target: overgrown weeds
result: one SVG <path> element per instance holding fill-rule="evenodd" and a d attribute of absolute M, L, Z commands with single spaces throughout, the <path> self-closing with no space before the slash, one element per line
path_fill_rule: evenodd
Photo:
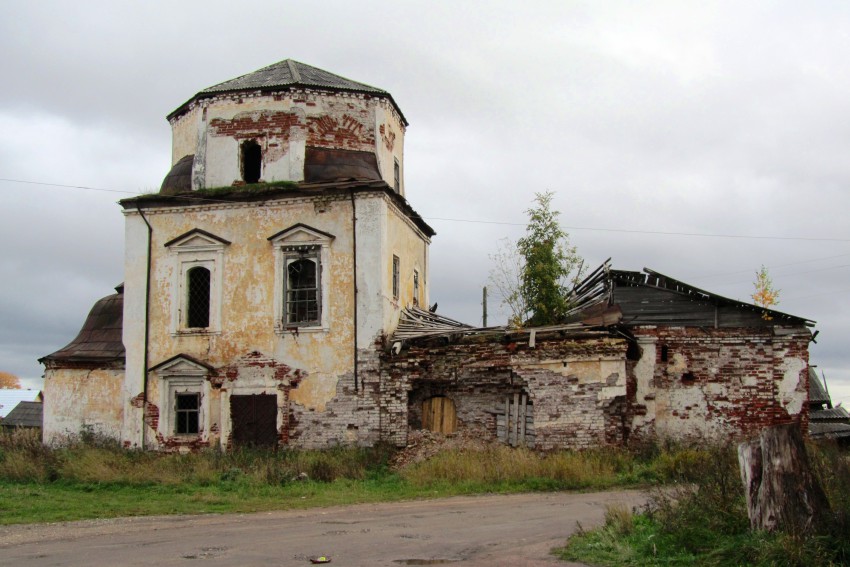
<path fill-rule="evenodd" d="M 621 515 L 608 513 L 603 528 L 574 536 L 558 554 L 563 558 L 605 565 L 701 565 L 826 566 L 850 564 L 850 543 L 847 538 L 850 528 L 850 466 L 848 454 L 827 443 L 808 447 L 814 469 L 831 502 L 831 519 L 825 531 L 806 538 L 750 531 L 735 448 L 718 446 L 684 450 L 667 454 L 660 452 L 655 460 L 657 471 L 678 481 L 653 490 L 648 505 L 632 518 L 630 530 Z"/>

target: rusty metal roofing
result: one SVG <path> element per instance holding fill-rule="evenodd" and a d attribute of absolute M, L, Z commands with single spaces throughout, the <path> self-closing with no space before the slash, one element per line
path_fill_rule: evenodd
<path fill-rule="evenodd" d="M 168 116 L 169 119 L 178 114 L 193 101 L 221 94 L 250 91 L 278 91 L 293 88 L 302 88 L 359 93 L 390 99 L 406 126 L 407 123 L 391 95 L 385 90 L 340 76 L 312 66 L 291 59 L 287 59 L 244 75 L 223 82 L 204 89 Z"/>
<path fill-rule="evenodd" d="M 194 162 L 194 153 L 183 157 L 175 164 L 163 180 L 160 190 L 161 194 L 178 194 L 192 189 L 191 184 L 193 164 Z"/>
<path fill-rule="evenodd" d="M 347 180 L 380 181 L 382 179 L 374 152 L 321 148 L 306 146 L 304 176 L 307 183 Z"/>
<path fill-rule="evenodd" d="M 62 363 L 91 362 L 104 363 L 124 360 L 125 352 L 122 337 L 123 305 L 123 293 L 117 293 L 98 300 L 91 310 L 82 328 L 76 338 L 69 344 L 57 351 L 39 359 L 40 362 Z"/>
<path fill-rule="evenodd" d="M 35 401 L 21 401 L 0 421 L 0 425 L 7 427 L 41 428 L 43 421 L 43 403 Z"/>

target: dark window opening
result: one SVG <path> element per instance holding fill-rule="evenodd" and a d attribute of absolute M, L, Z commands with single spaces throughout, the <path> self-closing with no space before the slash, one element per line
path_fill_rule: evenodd
<path fill-rule="evenodd" d="M 319 271 L 318 258 L 303 257 L 287 261 L 285 284 L 285 312 L 284 319 L 286 324 L 293 324 L 318 323 L 320 319 Z"/>
<path fill-rule="evenodd" d="M 200 395 L 196 393 L 178 393 L 176 396 L 176 405 L 175 434 L 197 434 L 199 431 L 199 413 L 200 405 L 199 401 Z"/>
<path fill-rule="evenodd" d="M 399 298 L 400 284 L 400 261 L 399 257 L 394 255 L 392 262 L 392 292 L 394 300 Z"/>
<path fill-rule="evenodd" d="M 689 372 L 687 372 L 682 375 L 682 382 L 687 383 L 691 383 L 695 381 L 695 377 L 693 373 Z"/>
<path fill-rule="evenodd" d="M 669 354 L 669 350 L 667 345 L 662 345 L 661 350 L 661 361 L 663 362 L 667 362 L 668 360 Z"/>
<path fill-rule="evenodd" d="M 419 276 L 418 271 L 414 270 L 413 277 L 413 302 L 414 306 L 419 306 L 420 302 Z"/>
<path fill-rule="evenodd" d="M 397 158 L 395 158 L 394 163 L 394 188 L 395 192 L 400 193 L 400 164 Z"/>
<path fill-rule="evenodd" d="M 186 326 L 189 328 L 204 328 L 209 327 L 210 311 L 210 271 L 202 267 L 193 267 L 187 273 L 187 313 Z"/>
<path fill-rule="evenodd" d="M 642 354 L 642 349 L 640 348 L 635 340 L 629 340 L 628 342 L 626 356 L 627 360 L 633 361 L 637 361 L 641 358 Z M 566 363 L 563 364 L 566 366 Z"/>
<path fill-rule="evenodd" d="M 244 141 L 241 147 L 241 161 L 243 180 L 250 184 L 259 182 L 261 175 L 262 154 L 260 146 L 255 140 Z"/>

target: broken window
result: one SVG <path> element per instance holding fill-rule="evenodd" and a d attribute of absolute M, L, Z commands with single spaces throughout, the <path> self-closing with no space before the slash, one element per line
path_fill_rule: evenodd
<path fill-rule="evenodd" d="M 400 290 L 400 260 L 398 256 L 393 255 L 392 266 L 392 294 L 394 299 L 398 299 Z"/>
<path fill-rule="evenodd" d="M 187 303 L 186 326 L 189 328 L 205 328 L 209 327 L 210 315 L 210 271 L 206 268 L 198 266 L 188 270 L 187 275 Z"/>
<path fill-rule="evenodd" d="M 414 306 L 420 306 L 420 293 L 419 274 L 418 270 L 414 270 L 413 275 L 413 302 Z"/>
<path fill-rule="evenodd" d="M 199 433 L 200 397 L 199 393 L 177 393 L 175 403 L 175 434 L 181 435 L 194 434 Z"/>
<path fill-rule="evenodd" d="M 319 324 L 321 319 L 320 284 L 320 266 L 318 250 L 303 250 L 297 255 L 286 256 L 284 280 L 284 324 L 288 326 L 293 325 L 308 325 Z"/>
<path fill-rule="evenodd" d="M 395 192 L 400 193 L 400 164 L 398 158 L 394 158 L 394 188 Z"/>
<path fill-rule="evenodd" d="M 241 148 L 241 164 L 242 176 L 245 183 L 251 184 L 259 182 L 261 175 L 262 153 L 260 146 L 255 140 L 249 140 L 242 143 Z"/>

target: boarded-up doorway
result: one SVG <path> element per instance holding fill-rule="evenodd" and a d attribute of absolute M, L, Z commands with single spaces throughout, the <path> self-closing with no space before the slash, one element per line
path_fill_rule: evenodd
<path fill-rule="evenodd" d="M 232 428 L 231 440 L 234 447 L 261 447 L 276 448 L 278 439 L 277 432 L 277 395 L 258 394 L 256 395 L 234 395 L 230 397 L 230 409 Z"/>
<path fill-rule="evenodd" d="M 523 445 L 534 448 L 535 435 L 534 431 L 533 408 L 532 402 L 525 393 L 515 393 L 505 397 L 504 404 L 496 416 L 497 430 L 497 437 L 502 441 L 513 446 Z"/>
<path fill-rule="evenodd" d="M 427 399 L 423 401 L 422 414 L 422 425 L 423 429 L 446 434 L 454 433 L 456 429 L 456 414 L 454 402 L 449 398 L 440 396 Z"/>

